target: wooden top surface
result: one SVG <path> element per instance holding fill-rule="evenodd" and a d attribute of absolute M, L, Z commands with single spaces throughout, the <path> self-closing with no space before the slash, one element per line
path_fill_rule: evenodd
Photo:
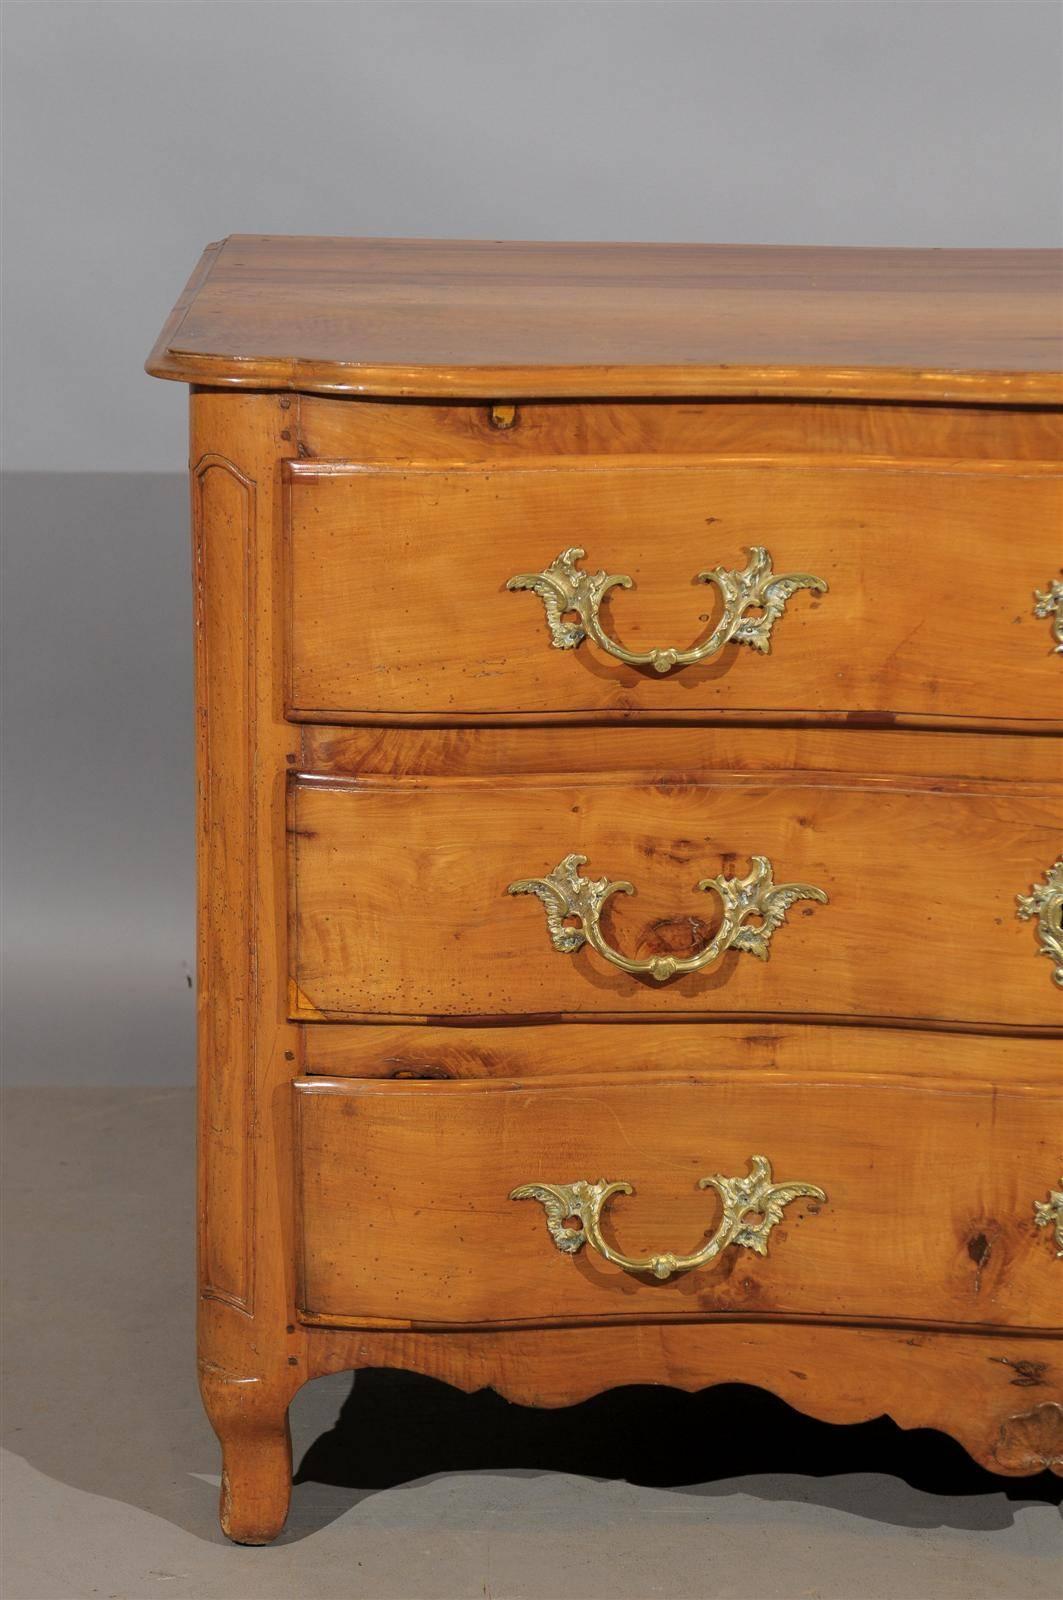
<path fill-rule="evenodd" d="M 523 243 L 234 235 L 208 247 L 146 364 L 152 375 L 198 384 L 414 397 L 508 398 L 712 395 L 1063 403 L 1063 250 L 933 250 L 693 245 Z"/>

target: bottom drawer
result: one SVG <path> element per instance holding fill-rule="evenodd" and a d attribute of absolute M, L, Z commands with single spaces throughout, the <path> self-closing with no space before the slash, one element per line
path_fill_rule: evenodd
<path fill-rule="evenodd" d="M 426 1082 L 302 1079 L 295 1086 L 300 1315 L 308 1322 L 330 1325 L 471 1326 L 762 1316 L 1048 1329 L 1059 1325 L 1063 1276 L 1050 1226 L 1038 1226 L 1035 1207 L 1060 1180 L 1063 1098 L 1042 1088 L 847 1078 L 786 1080 L 766 1071 L 674 1077 Z M 551 1191 L 580 1180 L 590 1187 L 567 1195 Z M 604 1195 L 594 1185 L 631 1185 Z"/>

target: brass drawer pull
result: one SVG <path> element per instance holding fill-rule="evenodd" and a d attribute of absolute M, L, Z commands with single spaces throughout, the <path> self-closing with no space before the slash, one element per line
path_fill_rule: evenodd
<path fill-rule="evenodd" d="M 770 555 L 764 546 L 752 546 L 747 566 L 738 572 L 720 567 L 698 573 L 695 581 L 715 584 L 724 599 L 724 614 L 707 640 L 692 649 L 657 648 L 644 652 L 629 651 L 603 631 L 599 616 L 600 603 L 611 588 L 633 588 L 630 576 L 585 572 L 576 565 L 587 554 L 582 547 L 568 547 L 541 573 L 518 574 L 507 581 L 508 590 L 532 590 L 542 599 L 554 648 L 573 649 L 587 637 L 617 659 L 634 666 L 649 666 L 662 675 L 675 667 L 688 666 L 713 656 L 729 643 L 746 644 L 762 653 L 768 653 L 773 625 L 782 616 L 789 598 L 801 588 L 827 593 L 829 585 L 822 579 L 806 574 L 774 575 Z M 579 622 L 563 620 L 574 611 Z M 753 607 L 760 613 L 752 617 L 745 614 Z"/>
<path fill-rule="evenodd" d="M 1052 619 L 1052 635 L 1057 642 L 1054 653 L 1063 654 L 1063 580 L 1053 580 L 1046 592 L 1034 590 L 1035 604 L 1033 611 L 1034 616 L 1040 619 Z"/>
<path fill-rule="evenodd" d="M 1044 882 L 1033 885 L 1030 895 L 1017 895 L 1017 917 L 1025 922 L 1037 918 L 1037 937 L 1041 948 L 1039 953 L 1047 956 L 1056 963 L 1053 979 L 1058 986 L 1063 987 L 1063 856 L 1044 872 Z"/>
<path fill-rule="evenodd" d="M 610 1262 L 633 1274 L 647 1273 L 660 1280 L 707 1265 L 729 1245 L 751 1249 L 761 1255 L 767 1255 L 769 1233 L 783 1218 L 784 1207 L 797 1197 L 806 1197 L 825 1204 L 828 1196 L 817 1186 L 799 1182 L 773 1184 L 771 1163 L 761 1154 L 750 1157 L 750 1171 L 745 1178 L 731 1178 L 718 1174 L 700 1179 L 698 1188 L 715 1190 L 722 1202 L 722 1216 L 715 1234 L 696 1252 L 686 1255 L 663 1253 L 643 1258 L 629 1258 L 608 1244 L 601 1234 L 601 1218 L 606 1204 L 615 1193 L 634 1194 L 634 1187 L 624 1181 L 591 1183 L 585 1180 L 563 1185 L 536 1183 L 519 1186 L 510 1192 L 510 1200 L 535 1199 L 544 1206 L 547 1227 L 559 1251 L 574 1255 L 586 1242 Z M 565 1227 L 568 1218 L 579 1219 L 580 1228 Z"/>
<path fill-rule="evenodd" d="M 1049 1198 L 1047 1202 L 1034 1202 L 1035 1223 L 1039 1227 L 1051 1227 L 1054 1232 L 1057 1259 L 1063 1259 L 1063 1178 L 1061 1178 L 1061 1191 L 1049 1191 Z"/>
<path fill-rule="evenodd" d="M 543 902 L 549 934 L 556 951 L 573 954 L 587 943 L 609 962 L 627 972 L 650 977 L 659 982 L 707 967 L 731 948 L 768 960 L 771 936 L 782 923 L 791 904 L 802 898 L 828 903 L 827 893 L 806 883 L 774 884 L 772 863 L 764 856 L 752 856 L 752 869 L 746 878 L 711 877 L 698 882 L 698 891 L 715 891 L 723 906 L 723 920 L 709 945 L 694 957 L 655 956 L 640 960 L 627 958 L 607 943 L 600 928 L 601 909 L 615 893 L 634 894 L 634 886 L 626 880 L 586 879 L 578 872 L 588 857 L 570 853 L 547 877 L 518 880 L 507 886 L 510 895 L 533 894 Z M 565 918 L 577 918 L 581 927 L 566 926 Z M 761 918 L 759 926 L 746 925 L 749 917 Z"/>

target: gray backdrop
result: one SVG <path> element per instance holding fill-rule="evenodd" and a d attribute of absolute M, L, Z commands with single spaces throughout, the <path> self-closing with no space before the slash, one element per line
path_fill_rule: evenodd
<path fill-rule="evenodd" d="M 5 65 L 5 536 L 4 571 L 6 1070 L 11 1081 L 176 1082 L 192 1075 L 192 749 L 183 390 L 143 376 L 146 352 L 204 243 L 234 231 L 974 246 L 1063 243 L 1063 12 L 1054 2 L 676 3 L 465 3 L 83 3 L 7 2 Z"/>

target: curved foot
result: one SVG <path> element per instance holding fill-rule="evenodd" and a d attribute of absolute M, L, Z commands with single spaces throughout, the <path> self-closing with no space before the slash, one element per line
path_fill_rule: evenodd
<path fill-rule="evenodd" d="M 208 1363 L 200 1363 L 200 1388 L 207 1414 L 222 1447 L 222 1473 L 219 1514 L 222 1531 L 236 1543 L 259 1546 L 270 1542 L 281 1532 L 287 1515 L 291 1488 L 291 1444 L 288 1417 L 288 1394 L 269 1388 L 264 1378 L 243 1378 Z"/>

